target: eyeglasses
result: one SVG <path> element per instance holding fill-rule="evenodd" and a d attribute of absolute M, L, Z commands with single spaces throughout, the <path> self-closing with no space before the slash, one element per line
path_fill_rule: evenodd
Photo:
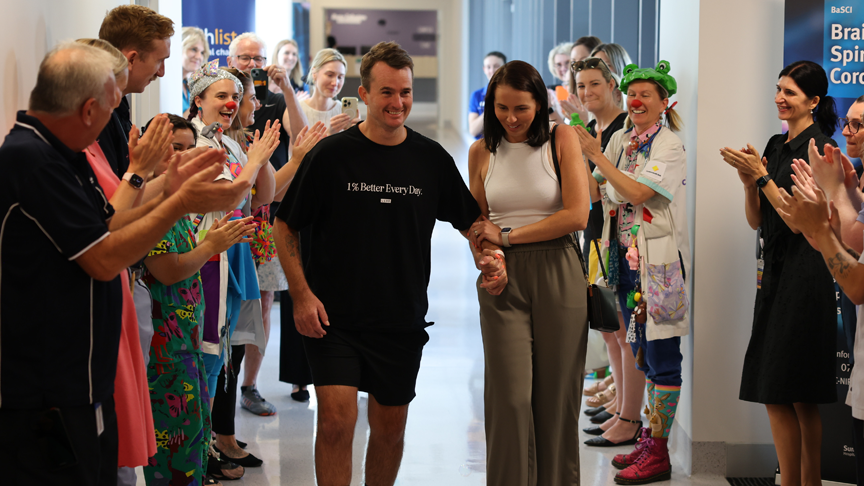
<path fill-rule="evenodd" d="M 257 63 L 261 63 L 266 62 L 267 58 L 268 57 L 258 56 L 239 55 L 234 57 L 244 62 L 246 62 L 253 61 Z"/>
<path fill-rule="evenodd" d="M 844 131 L 848 127 L 851 134 L 857 134 L 862 126 L 862 122 L 859 120 L 850 120 L 847 118 L 841 118 L 840 121 Z"/>
<path fill-rule="evenodd" d="M 599 68 L 608 72 L 611 72 L 603 59 L 596 57 L 591 57 L 584 60 L 576 61 L 572 61 L 570 65 L 570 69 L 574 74 L 582 70 L 587 69 L 595 69 Z"/>

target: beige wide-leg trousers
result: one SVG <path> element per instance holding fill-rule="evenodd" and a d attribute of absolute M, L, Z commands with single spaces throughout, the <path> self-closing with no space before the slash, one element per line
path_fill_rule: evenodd
<path fill-rule="evenodd" d="M 487 450 L 487 486 L 564 486 L 579 485 L 579 455 L 578 422 L 588 335 L 586 284 L 573 237 L 568 235 L 554 240 L 505 248 L 508 283 L 501 296 L 492 296 L 478 286 L 478 291 L 485 358 L 485 419 Z"/>

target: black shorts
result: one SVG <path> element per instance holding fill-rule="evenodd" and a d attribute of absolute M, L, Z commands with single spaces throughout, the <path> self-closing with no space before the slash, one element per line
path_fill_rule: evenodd
<path fill-rule="evenodd" d="M 428 342 L 429 336 L 425 329 L 420 329 L 403 332 L 364 331 L 330 328 L 326 329 L 327 334 L 321 339 L 302 337 L 305 347 L 315 386 L 341 385 L 355 387 L 372 395 L 379 404 L 387 406 L 406 406 L 416 396 L 415 387 L 424 345 Z"/>

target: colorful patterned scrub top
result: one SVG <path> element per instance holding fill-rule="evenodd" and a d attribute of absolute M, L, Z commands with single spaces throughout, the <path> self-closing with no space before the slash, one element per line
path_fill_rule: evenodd
<path fill-rule="evenodd" d="M 154 329 L 150 352 L 150 364 L 157 366 L 157 373 L 171 372 L 173 364 L 181 361 L 184 354 L 201 352 L 201 326 L 205 307 L 202 297 L 202 284 L 199 271 L 185 280 L 167 286 L 160 282 L 148 271 L 143 279 L 151 291 L 153 301 L 152 314 Z M 148 256 L 170 253 L 187 253 L 196 247 L 193 224 L 188 217 L 184 217 L 177 222 Z"/>
<path fill-rule="evenodd" d="M 643 153 L 646 159 L 651 146 L 654 136 L 660 128 L 660 125 L 656 124 L 643 133 L 637 135 L 635 129 L 631 129 L 630 134 L 631 144 L 635 141 L 639 144 L 638 149 L 627 148 L 623 165 L 618 167 L 622 172 L 633 174 L 638 166 L 637 162 L 639 153 Z M 632 246 L 634 238 L 630 231 L 635 224 L 635 212 L 632 204 L 628 203 L 620 204 L 618 215 L 618 222 L 619 226 L 618 237 L 619 245 L 627 247 Z"/>

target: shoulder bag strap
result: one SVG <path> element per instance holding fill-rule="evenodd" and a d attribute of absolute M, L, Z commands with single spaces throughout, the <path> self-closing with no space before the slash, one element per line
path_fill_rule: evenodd
<path fill-rule="evenodd" d="M 557 124 L 552 127 L 550 134 L 551 140 L 551 145 L 552 159 L 556 175 L 558 178 L 559 188 L 561 188 L 562 181 L 561 180 L 560 166 L 557 155 L 557 147 L 555 141 L 555 131 L 557 127 Z M 608 276 L 602 260 L 599 246 L 595 238 L 593 242 L 596 248 L 599 263 L 604 279 L 608 287 Z M 581 249 L 577 243 L 577 251 L 586 277 L 586 281 L 588 281 L 588 273 L 586 264 Z M 597 233 L 589 214 L 589 225 L 591 225 L 592 232 Z"/>

